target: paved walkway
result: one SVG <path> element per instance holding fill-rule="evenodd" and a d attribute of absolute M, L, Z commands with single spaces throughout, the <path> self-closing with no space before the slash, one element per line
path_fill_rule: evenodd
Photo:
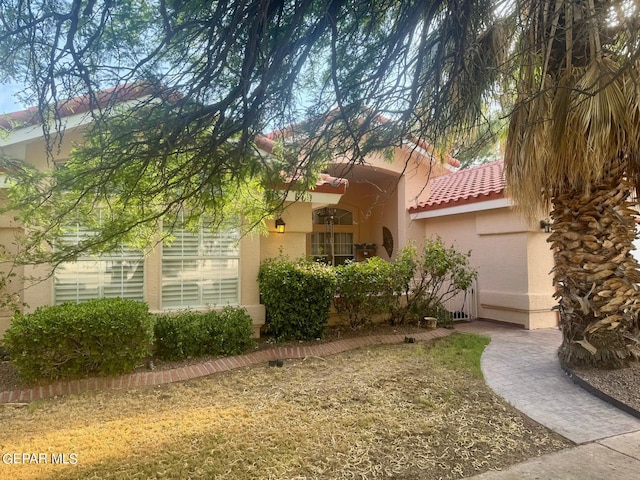
<path fill-rule="evenodd" d="M 492 389 L 519 410 L 531 418 L 571 440 L 580 446 L 533 459 L 513 466 L 503 471 L 488 472 L 471 478 L 478 480 L 640 480 L 640 420 L 623 412 L 585 391 L 564 374 L 557 359 L 557 349 L 561 342 L 561 333 L 556 328 L 530 331 L 494 325 L 483 321 L 458 325 L 457 330 L 486 334 L 492 338 L 482 357 L 481 364 L 485 380 Z"/>
<path fill-rule="evenodd" d="M 556 352 L 561 342 L 561 332 L 557 329 L 526 330 L 506 327 L 478 321 L 456 326 L 459 331 L 471 331 L 490 335 L 492 340 L 485 350 L 481 364 L 486 383 L 498 394 L 527 416 L 576 443 L 581 444 L 621 434 L 640 430 L 640 420 L 621 411 L 587 392 L 573 382 L 560 367 Z"/>
<path fill-rule="evenodd" d="M 640 476 L 640 432 L 636 432 L 609 438 L 567 449 L 551 454 L 542 456 L 513 466 L 503 471 L 492 471 L 469 478 L 475 480 L 638 480 Z"/>

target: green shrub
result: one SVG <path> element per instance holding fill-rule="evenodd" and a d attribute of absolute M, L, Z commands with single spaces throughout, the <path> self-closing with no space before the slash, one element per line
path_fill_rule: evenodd
<path fill-rule="evenodd" d="M 190 311 L 182 311 L 172 314 L 158 315 L 155 320 L 154 327 L 155 356 L 161 359 L 170 360 L 177 360 L 204 355 L 207 349 L 206 344 L 210 338 L 202 314 Z"/>
<path fill-rule="evenodd" d="M 243 308 L 225 307 L 218 313 L 216 322 L 212 324 L 212 330 L 210 330 L 216 342 L 216 346 L 220 354 L 227 355 L 235 355 L 244 353 L 256 343 L 253 338 L 252 319 Z"/>
<path fill-rule="evenodd" d="M 372 257 L 363 262 L 352 262 L 336 267 L 337 284 L 335 302 L 336 310 L 347 317 L 352 328 L 357 328 L 371 321 L 372 316 L 378 314 L 388 314 L 392 312 L 397 299 L 395 292 L 398 288 L 396 284 L 397 278 L 393 264 L 378 257 Z"/>
<path fill-rule="evenodd" d="M 204 313 L 185 311 L 157 316 L 154 327 L 155 345 L 155 355 L 159 358 L 167 360 L 174 360 L 205 355 L 233 355 L 246 352 L 254 343 L 252 336 L 252 319 L 243 308 L 226 307 L 220 312 L 214 310 Z"/>
<path fill-rule="evenodd" d="M 75 378 L 90 375 L 114 375 L 130 371 L 149 354 L 152 341 L 152 318 L 145 303 L 117 298 L 94 300 L 79 304 L 68 304 L 38 308 L 34 313 L 15 316 L 9 329 L 5 332 L 4 345 L 10 353 L 11 361 L 22 379 L 29 381 L 44 379 Z"/>
<path fill-rule="evenodd" d="M 423 247 L 419 250 L 411 244 L 403 248 L 396 259 L 395 263 L 398 280 L 396 285 L 401 285 L 405 282 L 402 288 L 395 287 L 398 294 L 397 309 L 394 313 L 392 321 L 400 323 L 411 317 L 432 316 L 438 318 L 440 326 L 450 326 L 454 323 L 451 315 L 444 306 L 447 301 L 455 297 L 458 293 L 469 289 L 477 275 L 477 271 L 471 267 L 469 261 L 470 253 L 460 253 L 452 247 L 446 248 L 440 236 L 426 241 Z M 401 295 L 404 301 L 399 301 Z"/>
<path fill-rule="evenodd" d="M 321 337 L 328 322 L 331 303 L 335 290 L 336 280 L 333 268 L 319 263 L 302 260 L 292 261 L 285 256 L 281 255 L 276 258 L 266 260 L 260 266 L 258 278 L 262 300 L 265 305 L 267 313 L 266 330 L 278 339 L 294 339 L 305 340 Z"/>

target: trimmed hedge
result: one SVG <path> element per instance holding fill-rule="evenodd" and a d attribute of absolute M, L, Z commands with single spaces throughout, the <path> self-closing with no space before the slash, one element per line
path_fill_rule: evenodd
<path fill-rule="evenodd" d="M 9 329 L 5 332 L 4 347 L 9 351 L 11 360 L 22 379 L 29 381 L 44 379 L 76 378 L 88 375 L 116 375 L 130 371 L 151 352 L 153 321 L 145 303 L 116 298 L 94 300 L 79 304 L 40 307 L 34 313 L 15 316 Z"/>
<path fill-rule="evenodd" d="M 321 337 L 328 322 L 331 303 L 335 291 L 336 279 L 333 268 L 322 264 L 302 260 L 292 261 L 282 255 L 276 258 L 265 260 L 260 266 L 258 278 L 262 300 L 266 308 L 267 315 L 266 330 L 279 340 L 290 339 L 307 340 Z"/>
<path fill-rule="evenodd" d="M 226 307 L 221 311 L 211 311 L 203 313 L 190 311 L 183 311 L 172 314 L 165 314 L 157 316 L 154 326 L 155 346 L 155 354 L 158 358 L 168 360 L 175 360 L 206 355 L 234 355 L 246 352 L 254 343 L 252 336 L 252 319 L 243 308 Z"/>
<path fill-rule="evenodd" d="M 205 323 L 202 319 L 203 315 L 196 312 L 186 311 L 173 314 L 165 314 L 157 316 L 154 324 L 155 356 L 161 359 L 170 360 L 177 360 L 190 357 L 195 357 L 203 355 L 206 350 L 206 344 L 208 341 L 208 333 L 205 327 Z"/>
<path fill-rule="evenodd" d="M 363 262 L 352 262 L 336 267 L 337 285 L 335 303 L 336 309 L 338 313 L 347 317 L 351 328 L 355 329 L 371 322 L 374 315 L 381 314 L 389 315 L 393 312 L 397 299 L 395 293 L 400 287 L 394 283 L 398 276 L 395 265 L 378 257 L 372 257 Z"/>
<path fill-rule="evenodd" d="M 253 336 L 252 319 L 244 309 L 235 307 L 228 306 L 223 308 L 218 314 L 218 319 L 212 326 L 210 333 L 216 342 L 216 346 L 220 355 L 235 355 L 244 353 L 256 344 Z"/>

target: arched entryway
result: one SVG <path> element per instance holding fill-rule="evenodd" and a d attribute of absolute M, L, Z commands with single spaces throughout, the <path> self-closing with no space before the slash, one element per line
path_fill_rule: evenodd
<path fill-rule="evenodd" d="M 378 166 L 358 165 L 345 170 L 345 165 L 335 164 L 328 168 L 326 173 L 339 178 L 348 179 L 348 188 L 338 204 L 317 204 L 313 206 L 312 220 L 313 228 L 312 233 L 308 236 L 307 253 L 313 260 L 335 265 L 341 265 L 348 261 L 361 261 L 372 256 L 379 256 L 386 260 L 390 260 L 395 252 L 406 243 L 407 229 L 409 218 L 407 210 L 405 179 L 402 174 Z"/>

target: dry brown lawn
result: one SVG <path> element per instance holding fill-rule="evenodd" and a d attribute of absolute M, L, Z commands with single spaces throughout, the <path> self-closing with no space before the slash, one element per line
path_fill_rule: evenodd
<path fill-rule="evenodd" d="M 23 408 L 0 407 L 0 453 L 43 453 L 47 464 L 7 465 L 0 462 L 0 479 L 292 479 L 461 478 L 505 466 L 568 446 L 568 442 L 526 418 L 496 397 L 472 371 L 453 369 L 432 356 L 430 344 L 405 344 L 359 350 L 330 357 L 285 362 L 284 368 L 270 368 L 264 364 L 190 382 L 124 392 L 104 392 L 39 402 Z M 76 454 L 76 465 L 51 465 L 50 454 Z"/>

